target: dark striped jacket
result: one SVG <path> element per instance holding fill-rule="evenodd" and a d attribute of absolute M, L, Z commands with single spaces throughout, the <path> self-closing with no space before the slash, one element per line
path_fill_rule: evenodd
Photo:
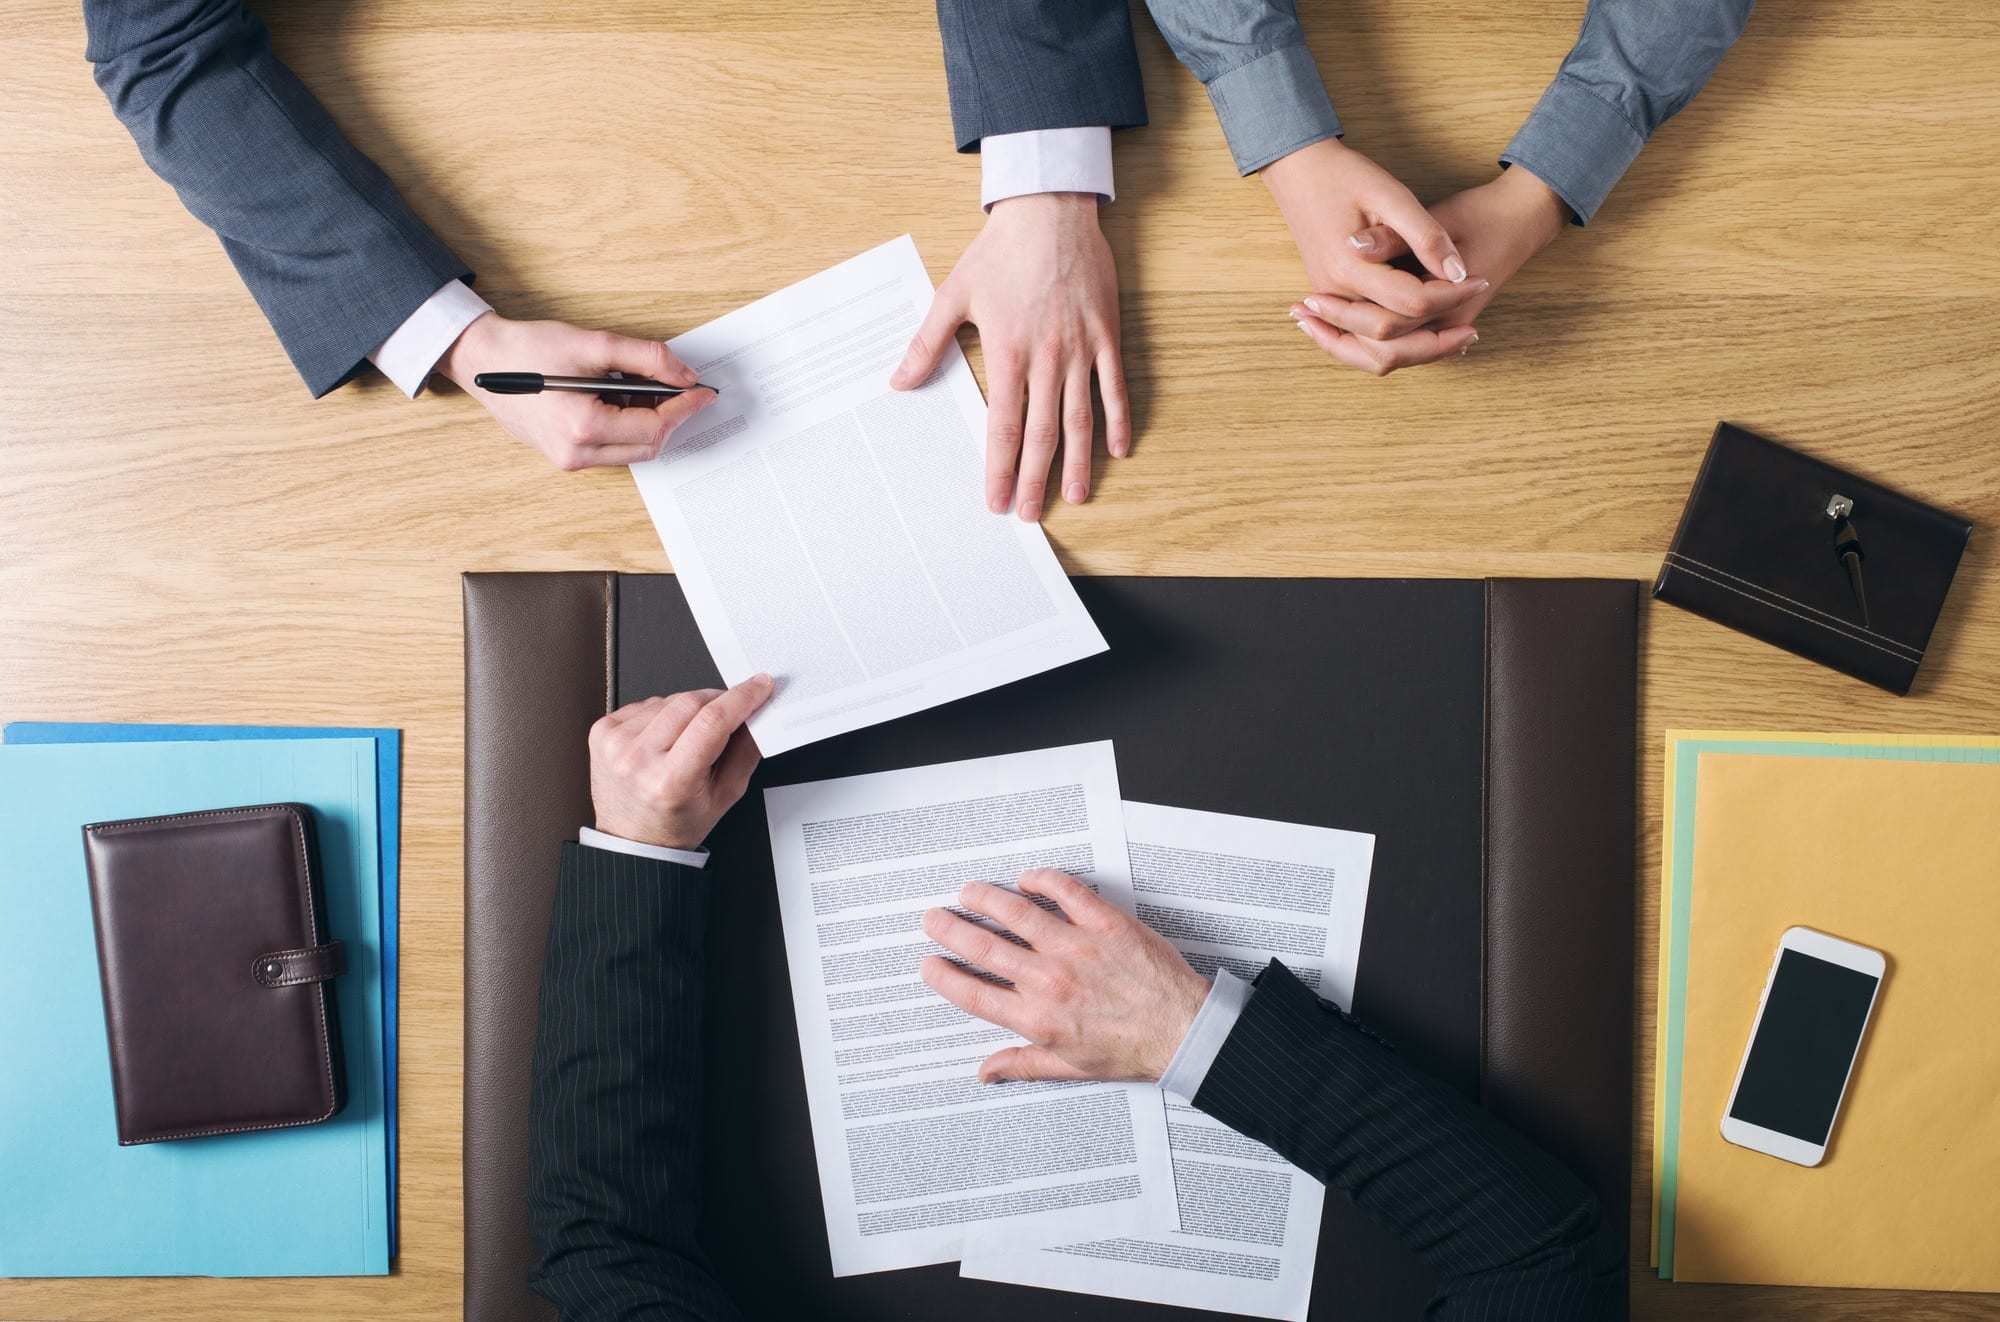
<path fill-rule="evenodd" d="M 698 1244 L 702 1201 L 702 1051 L 706 936 L 715 878 L 698 870 L 565 843 L 543 974 L 531 1104 L 530 1217 L 541 1256 L 531 1283 L 572 1322 L 671 1318 L 707 1322 L 740 1317 Z M 1616 1313 L 1625 1290 L 1624 1249 L 1605 1228 L 1593 1195 L 1566 1169 L 1450 1088 L 1415 1069 L 1272 961 L 1194 1098 L 1197 1107 L 1274 1149 L 1380 1218 L 1436 1271 L 1440 1289 L 1428 1312 L 1440 1319 L 1593 1319 Z"/>

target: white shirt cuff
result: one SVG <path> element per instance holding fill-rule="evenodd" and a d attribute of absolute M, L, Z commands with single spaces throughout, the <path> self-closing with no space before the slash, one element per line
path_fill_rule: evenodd
<path fill-rule="evenodd" d="M 982 184 L 982 208 L 990 209 L 996 202 L 1020 195 L 1055 192 L 1095 193 L 1103 203 L 1114 199 L 1110 128 L 1106 127 L 1077 127 L 988 136 L 981 140 Z"/>
<path fill-rule="evenodd" d="M 441 286 L 368 356 L 370 361 L 409 397 L 414 398 L 421 390 L 435 366 L 472 321 L 492 308 L 489 304 L 457 278 Z"/>
<path fill-rule="evenodd" d="M 1191 1104 L 1247 1003 L 1253 987 L 1222 968 L 1218 968 L 1210 992 L 1159 1080 L 1161 1089 Z"/>
<path fill-rule="evenodd" d="M 635 841 L 598 831 L 589 827 L 580 827 L 577 842 L 583 846 L 674 863 L 693 868 L 705 868 L 709 855 L 707 850 L 684 850 Z"/>

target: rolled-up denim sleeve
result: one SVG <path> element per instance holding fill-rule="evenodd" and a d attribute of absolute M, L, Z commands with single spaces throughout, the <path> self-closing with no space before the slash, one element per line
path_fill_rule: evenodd
<path fill-rule="evenodd" d="M 1579 38 L 1547 91 L 1501 156 L 1502 164 L 1524 166 L 1563 197 L 1578 224 L 1588 223 L 1654 131 L 1698 94 L 1746 25 L 1755 0 L 1591 0 Z"/>
<path fill-rule="evenodd" d="M 1288 0 L 1148 0 L 1149 10 L 1180 61 L 1204 84 L 1240 173 L 1247 175 L 1311 143 L 1341 135 L 1342 129 L 1298 23 L 1295 5 Z"/>

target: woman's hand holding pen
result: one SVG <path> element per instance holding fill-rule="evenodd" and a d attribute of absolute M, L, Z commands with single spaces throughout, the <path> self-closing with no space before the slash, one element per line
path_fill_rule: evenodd
<path fill-rule="evenodd" d="M 551 375 L 601 376 L 613 371 L 679 386 L 695 386 L 696 374 L 660 341 L 587 330 L 556 321 L 514 321 L 488 311 L 470 323 L 435 369 L 481 402 L 510 434 L 536 448 L 561 470 L 573 471 L 589 467 L 628 465 L 656 458 L 676 427 L 718 398 L 711 389 L 698 389 L 651 406 L 619 407 L 589 393 L 500 394 L 476 388 L 472 379 L 481 372 L 506 372 L 529 366 Z"/>

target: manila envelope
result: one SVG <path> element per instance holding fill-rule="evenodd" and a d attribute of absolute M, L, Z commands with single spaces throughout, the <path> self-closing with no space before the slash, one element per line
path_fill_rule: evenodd
<path fill-rule="evenodd" d="M 1674 1276 L 1679 1280 L 2000 1291 L 2000 1032 L 2000 765 L 1771 757 L 1709 753 L 1700 762 L 1688 969 Z M 1780 933 L 1797 923 L 1885 951 L 1889 969 L 1823 1165 L 1808 1169 L 1722 1142 L 1718 1126 Z"/>

